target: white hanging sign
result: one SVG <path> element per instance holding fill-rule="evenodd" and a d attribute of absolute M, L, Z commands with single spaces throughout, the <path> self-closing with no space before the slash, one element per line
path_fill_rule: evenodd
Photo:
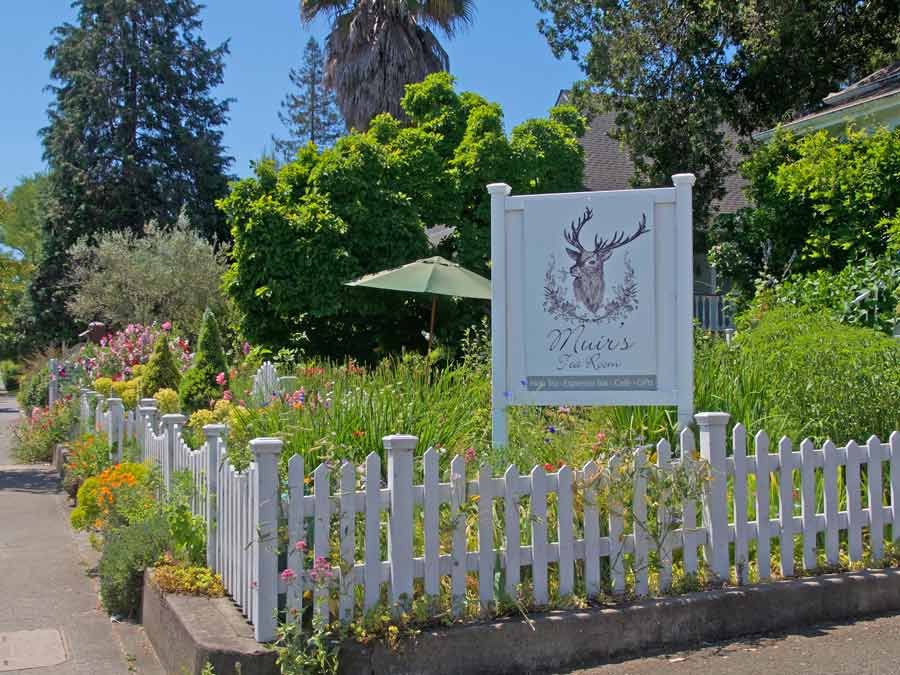
<path fill-rule="evenodd" d="M 494 444 L 506 444 L 506 407 L 510 405 L 677 405 L 682 425 L 691 420 L 693 391 L 692 282 L 692 240 L 691 173 L 673 176 L 674 188 L 520 196 L 509 196 L 510 187 L 502 183 L 487 186 L 492 195 L 492 317 Z"/>

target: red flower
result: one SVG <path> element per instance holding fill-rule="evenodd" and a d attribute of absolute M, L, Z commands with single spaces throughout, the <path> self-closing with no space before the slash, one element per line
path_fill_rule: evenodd
<path fill-rule="evenodd" d="M 554 467 L 553 466 L 551 463 L 545 463 L 544 467 L 545 471 L 550 472 L 552 472 Z"/>

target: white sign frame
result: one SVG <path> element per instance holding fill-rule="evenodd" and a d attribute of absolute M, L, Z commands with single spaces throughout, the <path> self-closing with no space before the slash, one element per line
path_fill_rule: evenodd
<path fill-rule="evenodd" d="M 507 445 L 507 407 L 517 405 L 677 405 L 679 427 L 690 423 L 693 413 L 693 249 L 692 196 L 694 174 L 678 174 L 671 177 L 675 187 L 617 191 L 511 196 L 511 187 L 500 182 L 486 186 L 491 196 L 492 333 L 493 443 L 498 446 Z M 644 262 L 653 258 L 652 297 L 644 305 L 652 308 L 653 316 L 645 323 L 654 334 L 648 340 L 654 347 L 653 376 L 646 372 L 624 373 L 592 379 L 536 376 L 525 364 L 538 362 L 525 354 L 534 351 L 534 338 L 526 338 L 526 313 L 535 311 L 533 274 L 544 278 L 545 269 L 526 269 L 526 254 L 533 250 L 526 245 L 525 234 L 539 227 L 545 240 L 544 228 L 552 228 L 561 237 L 565 222 L 549 221 L 544 214 L 550 202 L 571 216 L 587 204 L 601 215 L 621 207 L 622 203 L 646 205 L 652 237 L 644 237 Z M 525 299 L 525 287 L 530 288 L 530 297 Z M 619 229 L 630 227 L 625 223 Z"/>

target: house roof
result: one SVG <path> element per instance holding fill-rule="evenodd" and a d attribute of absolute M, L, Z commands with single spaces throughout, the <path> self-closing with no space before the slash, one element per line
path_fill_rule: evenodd
<path fill-rule="evenodd" d="M 610 137 L 610 133 L 615 127 L 615 112 L 604 112 L 594 116 L 585 134 L 580 140 L 585 152 L 585 188 L 594 191 L 627 189 L 633 187 L 630 182 L 634 172 L 634 166 L 626 149 L 622 147 L 619 141 Z M 725 178 L 725 196 L 713 203 L 713 208 L 722 213 L 732 213 L 748 205 L 743 190 L 747 181 L 735 171 Z M 725 128 L 726 140 L 731 141 L 727 157 L 735 168 L 742 158 L 736 147 L 738 136 L 733 129 Z M 570 103 L 569 91 L 562 90 L 557 99 L 557 105 Z"/>
<path fill-rule="evenodd" d="M 871 116 L 874 121 L 882 123 L 888 122 L 890 126 L 896 126 L 900 118 L 900 60 L 876 71 L 839 91 L 831 93 L 822 100 L 822 108 L 812 113 L 800 116 L 781 126 L 796 131 L 825 129 L 831 127 L 843 127 L 849 122 Z M 757 139 L 766 140 L 774 134 L 775 128 L 754 135 Z"/>

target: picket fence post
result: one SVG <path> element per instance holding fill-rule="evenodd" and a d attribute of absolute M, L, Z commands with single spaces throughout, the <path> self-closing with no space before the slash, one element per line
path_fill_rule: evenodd
<path fill-rule="evenodd" d="M 158 402 L 152 398 L 141 398 L 137 410 L 137 415 L 136 428 L 140 430 L 137 434 L 137 438 L 138 444 L 141 450 L 142 459 L 146 459 L 148 449 L 147 445 L 146 430 L 147 424 L 151 419 L 151 415 L 158 409 Z"/>
<path fill-rule="evenodd" d="M 219 454 L 220 441 L 226 430 L 226 426 L 222 424 L 211 424 L 203 426 L 203 430 L 206 438 L 207 451 L 206 464 L 206 491 L 207 559 L 207 566 L 216 571 L 218 563 L 217 556 L 218 547 L 217 496 L 218 492 Z"/>
<path fill-rule="evenodd" d="M 255 458 L 256 469 L 253 473 L 257 511 L 255 519 L 257 528 L 252 541 L 253 567 L 257 572 L 256 583 L 251 592 L 257 594 L 254 604 L 257 609 L 254 628 L 256 641 L 267 642 L 275 640 L 276 624 L 275 613 L 278 607 L 278 527 L 280 494 L 278 472 L 278 460 L 283 444 L 282 440 L 274 438 L 256 438 L 249 443 Z"/>
<path fill-rule="evenodd" d="M 383 438 L 383 445 L 387 453 L 387 474 L 390 503 L 388 539 L 388 556 L 390 561 L 391 581 L 391 601 L 396 604 L 412 602 L 413 591 L 413 454 L 418 441 L 418 437 L 407 435 L 391 435 Z"/>
<path fill-rule="evenodd" d="M 124 423 L 124 406 L 122 398 L 108 398 L 109 418 L 109 422 L 108 435 L 111 454 L 117 463 L 121 463 L 123 456 L 122 440 L 123 436 L 122 432 Z"/>
<path fill-rule="evenodd" d="M 187 420 L 186 416 L 179 414 L 167 414 L 162 416 L 162 422 L 165 429 L 166 439 L 166 462 L 163 468 L 165 489 L 169 492 L 172 488 L 172 476 L 175 463 L 175 453 L 178 436 L 176 427 L 182 426 Z"/>
<path fill-rule="evenodd" d="M 98 433 L 102 432 L 101 419 L 103 412 L 103 404 L 105 400 L 104 395 L 98 393 L 96 397 L 95 411 L 93 423 L 95 431 Z"/>
<path fill-rule="evenodd" d="M 82 429 L 83 433 L 87 433 L 91 431 L 91 426 L 92 414 L 95 409 L 94 401 L 97 395 L 97 392 L 86 388 L 83 394 L 84 398 L 84 418 L 82 421 Z"/>
<path fill-rule="evenodd" d="M 59 392 L 58 379 L 58 374 L 57 359 L 51 358 L 48 363 L 49 375 L 48 403 L 51 408 L 58 399 Z"/>
<path fill-rule="evenodd" d="M 726 428 L 731 415 L 723 412 L 706 412 L 695 415 L 700 433 L 700 455 L 710 464 L 711 478 L 704 491 L 703 500 L 703 519 L 707 534 L 707 542 L 704 549 L 707 562 L 715 575 L 723 580 L 728 580 L 730 572 L 729 543 L 729 531 L 727 499 L 726 448 Z"/>

